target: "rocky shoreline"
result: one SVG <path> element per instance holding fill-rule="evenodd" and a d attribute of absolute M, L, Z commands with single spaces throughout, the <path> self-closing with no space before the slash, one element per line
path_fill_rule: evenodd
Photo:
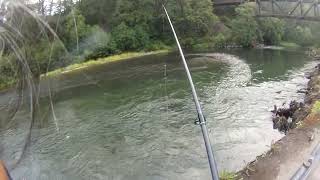
<path fill-rule="evenodd" d="M 305 93 L 304 103 L 299 103 L 295 101 L 292 101 L 287 108 L 279 108 L 275 105 L 273 112 L 273 119 L 274 127 L 287 134 L 283 138 L 276 142 L 271 144 L 271 149 L 263 155 L 258 156 L 255 160 L 251 162 L 242 170 L 236 173 L 237 175 L 236 179 L 270 180 L 275 179 L 290 179 L 297 169 L 301 166 L 303 162 L 307 160 L 310 153 L 320 139 L 320 133 L 318 132 L 320 129 L 320 64 L 316 66 L 314 71 L 307 76 L 309 80 L 308 85 L 306 90 L 299 91 L 298 93 Z"/>

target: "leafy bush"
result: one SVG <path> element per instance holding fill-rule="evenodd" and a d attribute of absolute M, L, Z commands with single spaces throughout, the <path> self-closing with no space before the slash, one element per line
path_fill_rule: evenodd
<path fill-rule="evenodd" d="M 88 33 L 90 33 L 90 26 L 85 23 L 85 19 L 82 15 L 80 11 L 76 9 L 74 9 L 66 16 L 64 24 L 65 27 L 63 31 L 63 39 L 64 43 L 69 50 L 71 51 L 76 50 L 76 53 L 80 54 L 80 51 L 77 46 L 78 46 L 81 41 L 88 36 Z"/>
<path fill-rule="evenodd" d="M 220 179 L 223 180 L 235 180 L 236 178 L 236 174 L 234 173 L 229 172 L 225 171 L 222 171 L 220 174 Z"/>
<path fill-rule="evenodd" d="M 181 41 L 182 46 L 187 49 L 193 49 L 193 48 L 197 43 L 195 38 L 189 37 L 185 37 L 187 38 L 182 38 Z"/>
<path fill-rule="evenodd" d="M 181 8 L 178 12 L 181 12 L 181 14 L 177 14 L 177 17 L 175 22 L 176 26 L 181 34 L 182 38 L 189 37 L 204 37 L 210 34 L 212 34 L 214 24 L 218 21 L 218 20 L 217 16 L 212 13 L 213 12 L 212 5 L 212 1 L 208 0 L 191 0 L 189 1 L 185 1 Z M 180 6 L 175 6 L 178 7 Z"/>
<path fill-rule="evenodd" d="M 86 60 L 97 59 L 103 57 L 109 56 L 110 55 L 119 53 L 116 46 L 114 41 L 111 40 L 111 37 L 110 33 L 105 32 L 104 30 L 97 26 L 93 26 L 92 28 L 91 26 L 90 34 L 88 34 L 87 38 L 82 41 L 81 44 L 80 49 L 83 50 L 82 59 Z"/>
<path fill-rule="evenodd" d="M 295 42 L 296 42 L 302 45 L 310 45 L 312 44 L 313 36 L 311 31 L 310 28 L 306 27 L 297 26 L 294 31 Z"/>
<path fill-rule="evenodd" d="M 9 55 L 1 56 L 0 61 L 0 70 L 1 74 L 0 79 L 0 90 L 7 87 L 9 85 L 13 83 L 15 79 L 15 71 L 18 69 L 14 69 L 16 59 L 15 61 L 15 57 L 10 54 Z"/>
<path fill-rule="evenodd" d="M 54 69 L 68 65 L 72 63 L 72 57 L 65 48 L 61 41 L 56 40 L 52 42 L 42 41 L 39 45 L 35 47 L 30 47 L 26 48 L 28 64 L 29 64 L 31 70 L 35 76 L 39 76 L 41 74 Z"/>
<path fill-rule="evenodd" d="M 314 105 L 313 104 L 312 112 L 315 113 L 319 113 L 320 111 L 320 101 L 316 101 Z"/>
<path fill-rule="evenodd" d="M 141 50 L 149 45 L 150 41 L 148 34 L 144 31 L 142 27 L 138 25 L 133 28 L 128 27 L 125 23 L 122 23 L 115 28 L 114 28 L 111 34 L 112 34 L 112 40 L 119 51 L 124 51 Z"/>
<path fill-rule="evenodd" d="M 224 48 L 227 44 L 227 38 L 225 38 L 225 36 L 223 34 L 219 33 L 215 38 L 214 36 L 213 43 L 214 41 L 214 46 L 217 48 Z"/>
<path fill-rule="evenodd" d="M 207 42 L 203 42 L 201 43 L 197 43 L 192 46 L 192 50 L 200 51 L 204 50 L 208 50 L 212 49 L 211 44 Z"/>
<path fill-rule="evenodd" d="M 169 46 L 168 46 L 161 41 L 157 40 L 156 41 L 152 41 L 149 45 L 149 46 L 144 49 L 148 51 L 153 51 L 165 49 L 169 49 Z"/>
<path fill-rule="evenodd" d="M 259 27 L 262 33 L 263 40 L 265 44 L 270 45 L 278 45 L 281 41 L 284 34 L 284 22 L 281 20 L 277 18 L 272 18 L 265 18 L 260 20 L 259 23 Z"/>
<path fill-rule="evenodd" d="M 95 59 L 106 57 L 114 54 L 118 54 L 120 52 L 117 48 L 114 42 L 112 41 L 111 41 L 107 44 L 101 45 L 96 47 L 96 48 L 91 51 L 84 52 L 85 61 Z"/>
<path fill-rule="evenodd" d="M 235 19 L 232 20 L 231 25 L 233 41 L 238 44 L 244 47 L 253 47 L 258 42 L 259 38 L 259 32 L 258 25 L 254 17 L 254 13 L 255 13 L 254 7 L 251 6 L 247 3 L 241 5 L 235 9 L 237 15 Z"/>

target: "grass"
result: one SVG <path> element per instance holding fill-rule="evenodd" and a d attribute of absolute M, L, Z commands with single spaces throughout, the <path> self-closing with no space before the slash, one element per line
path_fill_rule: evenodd
<path fill-rule="evenodd" d="M 15 81 L 14 80 L 10 80 L 4 83 L 0 83 L 0 92 L 3 90 L 5 90 L 11 87 L 15 84 Z"/>
<path fill-rule="evenodd" d="M 297 44 L 292 42 L 281 41 L 283 42 L 280 42 L 280 46 L 287 48 L 297 48 L 301 47 Z"/>
<path fill-rule="evenodd" d="M 8 83 L 0 83 L 0 91 L 4 90 L 10 87 L 10 84 Z"/>
<path fill-rule="evenodd" d="M 147 52 L 129 52 L 111 56 L 103 58 L 100 58 L 96 60 L 90 60 L 82 63 L 78 63 L 70 65 L 66 67 L 60 68 L 52 71 L 45 74 L 42 74 L 41 77 L 51 77 L 70 72 L 86 68 L 93 66 L 102 65 L 108 63 L 124 60 L 132 58 L 140 57 L 144 56 L 149 55 L 161 54 L 170 52 L 169 48 L 164 50 L 160 50 Z"/>
<path fill-rule="evenodd" d="M 71 72 L 77 70 L 79 70 L 94 66 L 101 65 L 109 63 L 128 59 L 133 58 L 140 57 L 148 55 L 152 55 L 168 53 L 173 50 L 169 48 L 167 49 L 154 51 L 146 52 L 129 52 L 111 56 L 103 58 L 100 58 L 96 60 L 91 60 L 81 63 L 72 64 L 66 67 L 60 68 L 47 73 L 40 76 L 41 78 L 48 77 L 52 77 Z M 5 83 L 0 83 L 0 91 L 5 90 L 11 87 L 15 84 L 15 80 L 12 80 Z"/>
<path fill-rule="evenodd" d="M 313 106 L 312 109 L 312 113 L 320 113 L 320 101 L 316 101 Z"/>
<path fill-rule="evenodd" d="M 231 172 L 226 171 L 222 171 L 220 174 L 220 180 L 232 180 L 236 179 L 236 174 Z"/>

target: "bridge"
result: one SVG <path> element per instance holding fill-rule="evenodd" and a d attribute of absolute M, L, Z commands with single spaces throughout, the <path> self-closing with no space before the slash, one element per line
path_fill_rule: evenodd
<path fill-rule="evenodd" d="M 320 0 L 213 0 L 214 6 L 222 6 L 239 5 L 243 3 L 248 2 L 255 3 L 257 8 L 256 15 L 258 17 L 272 17 L 303 20 L 316 21 L 320 21 Z"/>
<path fill-rule="evenodd" d="M 238 5 L 245 2 L 244 0 L 213 0 L 214 6 L 223 6 L 234 5 Z"/>
<path fill-rule="evenodd" d="M 320 4 L 320 0 L 256 0 L 257 8 L 257 16 L 260 17 L 275 17 L 282 18 L 297 19 L 315 21 L 320 21 L 320 11 L 319 6 Z"/>

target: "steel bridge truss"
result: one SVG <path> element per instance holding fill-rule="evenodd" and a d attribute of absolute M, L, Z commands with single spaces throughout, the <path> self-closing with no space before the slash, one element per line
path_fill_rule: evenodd
<path fill-rule="evenodd" d="M 320 0 L 256 0 L 257 8 L 257 17 L 275 17 L 282 18 L 297 19 L 315 21 L 320 21 Z"/>

